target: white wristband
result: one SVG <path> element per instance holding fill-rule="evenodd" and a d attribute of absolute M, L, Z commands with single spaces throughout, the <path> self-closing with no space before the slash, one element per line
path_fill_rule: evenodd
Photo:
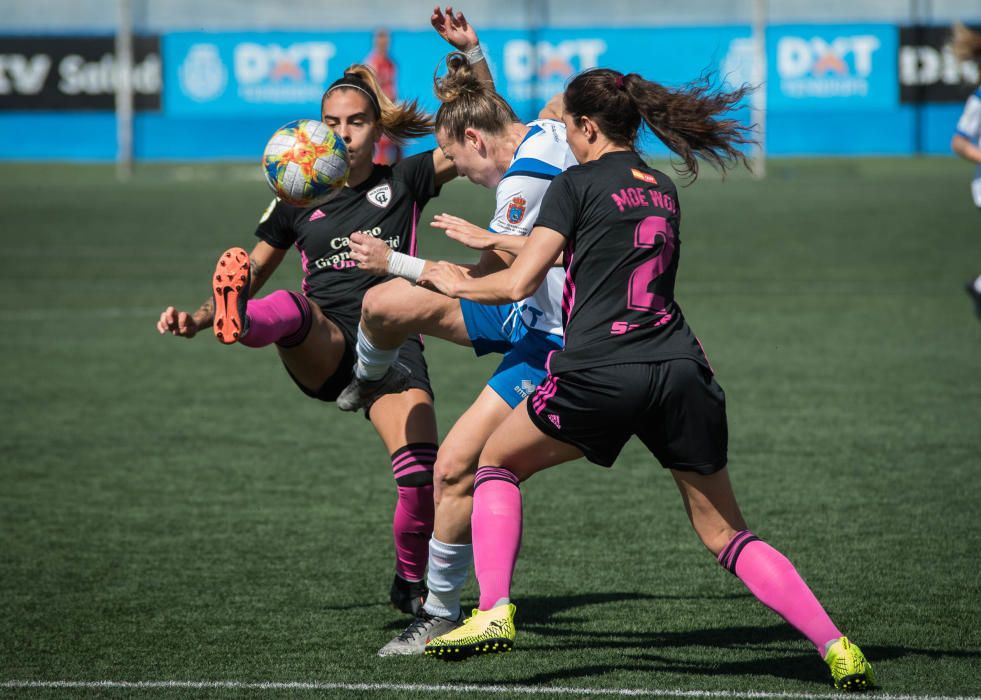
<path fill-rule="evenodd" d="M 464 54 L 470 64 L 475 64 L 486 59 L 485 58 L 482 49 L 479 43 L 471 49 L 464 52 Z"/>
<path fill-rule="evenodd" d="M 388 256 L 387 267 L 389 273 L 408 280 L 415 283 L 423 273 L 425 260 L 419 258 L 394 251 Z"/>

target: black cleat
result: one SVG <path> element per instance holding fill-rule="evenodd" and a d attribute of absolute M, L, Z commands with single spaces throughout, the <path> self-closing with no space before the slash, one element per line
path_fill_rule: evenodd
<path fill-rule="evenodd" d="M 367 411 L 375 401 L 387 394 L 399 393 L 407 389 L 411 374 L 411 370 L 396 361 L 379 380 L 366 380 L 360 379 L 355 375 L 350 382 L 342 391 L 336 399 L 336 403 L 339 409 L 343 411 L 355 412 L 362 409 Z"/>
<path fill-rule="evenodd" d="M 390 590 L 390 600 L 393 607 L 405 613 L 418 617 L 422 611 L 428 591 L 425 581 L 410 582 L 396 574 Z"/>

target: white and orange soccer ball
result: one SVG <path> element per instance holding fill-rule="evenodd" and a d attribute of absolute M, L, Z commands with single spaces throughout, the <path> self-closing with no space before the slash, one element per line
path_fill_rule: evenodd
<path fill-rule="evenodd" d="M 345 185 L 349 174 L 348 154 L 344 141 L 322 122 L 308 119 L 301 119 L 289 123 L 276 130 L 266 145 L 262 159 L 263 172 L 270 187 L 281 200 L 296 206 L 315 206 L 324 202 Z"/>

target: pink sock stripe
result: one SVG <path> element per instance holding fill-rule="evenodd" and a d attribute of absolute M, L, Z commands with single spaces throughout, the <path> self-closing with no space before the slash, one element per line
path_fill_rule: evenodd
<path fill-rule="evenodd" d="M 410 465 L 395 473 L 395 477 L 398 479 L 414 474 L 427 472 L 430 473 L 434 470 L 431 466 L 421 465 Z"/>
<path fill-rule="evenodd" d="M 753 541 L 760 541 L 750 530 L 744 530 L 737 533 L 730 541 L 719 555 L 718 560 L 722 566 L 735 576 L 735 566 L 740 554 L 745 546 Z"/>
<path fill-rule="evenodd" d="M 412 455 L 408 455 L 393 462 L 393 473 L 397 473 L 407 468 L 417 465 L 432 470 L 435 462 L 435 456 L 431 457 L 418 458 Z"/>
<path fill-rule="evenodd" d="M 393 469 L 397 470 L 408 464 L 418 463 L 427 464 L 431 466 L 435 463 L 436 457 L 436 453 L 428 454 L 415 454 L 413 453 L 404 455 L 392 461 Z"/>
<path fill-rule="evenodd" d="M 478 468 L 475 477 L 474 490 L 483 483 L 487 481 L 500 480 L 509 482 L 517 486 L 519 482 L 518 478 L 508 469 L 499 467 L 486 466 Z"/>

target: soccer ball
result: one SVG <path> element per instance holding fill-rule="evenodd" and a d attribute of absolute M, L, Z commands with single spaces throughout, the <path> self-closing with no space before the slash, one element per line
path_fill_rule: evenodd
<path fill-rule="evenodd" d="M 349 172 L 348 156 L 345 144 L 331 129 L 321 122 L 307 119 L 300 119 L 284 125 L 275 132 L 266 145 L 262 159 L 262 167 L 267 183 L 279 198 L 292 205 L 305 207 L 322 204 L 345 185 Z"/>

